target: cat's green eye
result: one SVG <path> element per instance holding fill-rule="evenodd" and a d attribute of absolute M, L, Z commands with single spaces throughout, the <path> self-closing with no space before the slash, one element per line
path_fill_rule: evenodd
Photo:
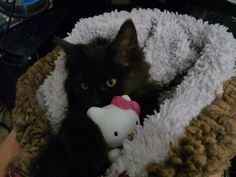
<path fill-rule="evenodd" d="M 117 82 L 117 79 L 114 78 L 106 80 L 106 83 L 107 87 L 111 88 L 115 86 Z"/>
<path fill-rule="evenodd" d="M 80 85 L 83 90 L 88 90 L 89 87 L 87 83 L 83 82 L 80 84 Z"/>

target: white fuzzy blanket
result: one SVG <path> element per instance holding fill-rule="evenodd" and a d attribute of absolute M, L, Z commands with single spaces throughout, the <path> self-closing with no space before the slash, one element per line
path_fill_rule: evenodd
<path fill-rule="evenodd" d="M 120 157 L 115 161 L 107 172 L 107 176 L 112 177 L 118 176 L 121 172 L 126 171 L 132 177 L 146 176 L 144 169 L 145 165 L 151 162 L 161 163 L 166 159 L 170 142 L 178 146 L 177 138 L 182 135 L 192 119 L 199 114 L 201 110 L 215 99 L 215 92 L 221 93 L 223 82 L 231 78 L 235 73 L 234 65 L 236 56 L 236 43 L 232 35 L 227 32 L 227 28 L 219 25 L 210 25 L 206 22 L 194 18 L 186 15 L 179 15 L 168 12 L 162 12 L 157 9 L 152 10 L 134 9 L 129 13 L 124 11 L 120 12 L 115 11 L 91 18 L 82 19 L 77 23 L 72 31 L 68 36 L 66 40 L 72 43 L 87 43 L 92 39 L 98 36 L 105 37 L 114 38 L 121 25 L 126 19 L 131 18 L 133 21 L 137 30 L 140 46 L 144 48 L 146 59 L 152 66 L 150 71 L 152 78 L 162 83 L 167 83 L 174 78 L 177 72 L 181 72 L 185 68 L 189 66 L 192 62 L 196 61 L 195 65 L 188 73 L 184 80 L 177 88 L 176 93 L 172 99 L 166 101 L 161 105 L 160 112 L 154 112 L 153 115 L 148 115 L 149 119 L 145 120 L 143 127 L 138 127 L 137 134 L 133 141 L 124 141 L 124 148 Z M 55 130 L 59 127 L 60 121 L 64 118 L 67 102 L 66 96 L 63 85 L 65 79 L 67 75 L 64 65 L 64 59 L 65 55 L 62 51 L 56 62 L 56 68 L 48 77 L 38 90 L 37 94 L 39 102 L 45 110 L 47 116 Z"/>

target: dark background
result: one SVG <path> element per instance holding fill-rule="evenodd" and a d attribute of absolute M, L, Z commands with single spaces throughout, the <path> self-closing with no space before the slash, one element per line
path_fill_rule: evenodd
<path fill-rule="evenodd" d="M 223 0 L 162 0 L 163 2 L 156 0 L 55 0 L 53 8 L 50 9 L 37 16 L 31 18 L 27 18 L 24 22 L 11 29 L 7 33 L 0 33 L 0 106 L 5 105 L 10 111 L 14 105 L 15 93 L 15 84 L 18 77 L 31 65 L 43 56 L 52 50 L 54 48 L 52 41 L 53 36 L 67 37 L 67 31 L 69 33 L 74 26 L 75 22 L 82 18 L 84 18 L 96 15 L 116 9 L 121 10 L 130 10 L 135 7 L 138 8 L 158 8 L 162 10 L 165 9 L 183 14 L 188 14 L 208 21 L 211 23 L 219 23 L 228 27 L 231 32 L 236 36 L 236 5 Z M 232 177 L 236 176 L 235 164 L 234 164 L 230 171 Z"/>

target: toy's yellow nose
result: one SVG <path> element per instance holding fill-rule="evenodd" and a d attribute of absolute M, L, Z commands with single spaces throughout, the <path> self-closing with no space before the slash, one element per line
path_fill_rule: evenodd
<path fill-rule="evenodd" d="M 130 131 L 132 130 L 128 131 L 128 137 L 133 137 L 134 135 L 134 131 Z"/>

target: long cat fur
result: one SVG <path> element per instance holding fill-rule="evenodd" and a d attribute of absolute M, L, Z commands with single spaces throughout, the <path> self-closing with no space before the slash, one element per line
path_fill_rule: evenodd
<path fill-rule="evenodd" d="M 67 56 L 66 65 L 68 76 L 65 82 L 65 87 L 68 98 L 68 111 L 66 117 L 62 122 L 61 127 L 57 135 L 52 136 L 50 143 L 42 152 L 37 162 L 35 163 L 33 171 L 35 177 L 96 177 L 102 174 L 110 164 L 107 156 L 108 148 L 99 128 L 86 115 L 87 109 L 92 106 L 104 106 L 110 103 L 113 96 L 127 94 L 141 105 L 141 113 L 140 117 L 142 122 L 146 115 L 153 113 L 153 110 L 159 110 L 159 106 L 166 98 L 170 98 L 173 95 L 175 88 L 181 81 L 183 74 L 176 76 L 180 79 L 176 79 L 164 87 L 160 87 L 155 81 L 151 79 L 149 72 L 150 66 L 145 60 L 143 51 L 138 42 L 136 30 L 132 20 L 127 20 L 122 25 L 114 40 L 98 38 L 87 44 L 79 44 L 73 45 L 57 37 L 56 42 L 65 52 Z"/>

